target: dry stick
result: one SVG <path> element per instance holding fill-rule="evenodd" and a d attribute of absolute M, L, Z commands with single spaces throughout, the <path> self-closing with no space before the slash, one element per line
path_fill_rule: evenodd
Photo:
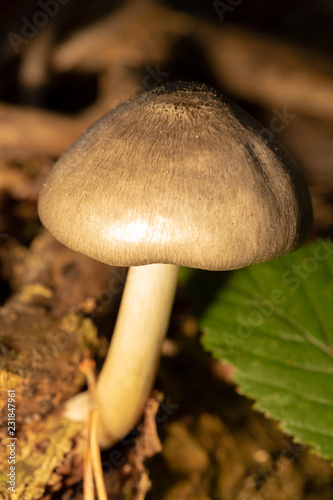
<path fill-rule="evenodd" d="M 104 446 L 110 446 L 127 434 L 138 421 L 142 414 L 143 410 L 152 388 L 160 356 L 162 343 L 166 334 L 175 293 L 178 275 L 178 266 L 167 264 L 155 264 L 130 268 L 110 348 L 97 384 L 96 396 L 98 420 L 99 442 Z"/>
<path fill-rule="evenodd" d="M 105 487 L 101 458 L 99 445 L 98 441 L 97 422 L 97 412 L 95 407 L 91 412 L 90 445 L 90 449 L 92 460 L 92 464 L 94 476 L 97 492 L 98 500 L 107 500 L 107 495 Z"/>
<path fill-rule="evenodd" d="M 89 437 L 91 434 L 91 417 L 92 409 L 89 413 L 88 425 L 88 429 L 87 444 L 84 455 L 83 476 L 83 490 L 84 500 L 95 500 L 94 490 L 93 471 L 91 457 L 90 445 L 89 441 Z"/>
<path fill-rule="evenodd" d="M 87 438 L 86 447 L 84 455 L 83 472 L 83 496 L 84 500 L 94 500 L 95 498 L 94 490 L 93 471 L 92 463 L 90 439 L 92 428 L 92 416 L 93 408 L 89 408 L 87 427 Z M 90 399 L 93 398 L 93 392 L 95 388 L 95 384 L 94 369 L 95 364 L 93 360 L 86 359 L 80 363 L 79 368 L 81 372 L 86 376 Z"/>
<path fill-rule="evenodd" d="M 80 370 L 86 375 L 89 394 L 92 401 L 92 406 L 89 411 L 88 426 L 88 438 L 87 449 L 85 457 L 88 460 L 85 462 L 84 491 L 84 500 L 94 500 L 93 476 L 94 477 L 97 491 L 98 500 L 107 500 L 107 495 L 104 482 L 100 451 L 97 435 L 97 411 L 95 402 L 96 384 L 96 379 L 94 370 L 95 366 L 95 362 L 92 360 L 84 360 L 80 365 Z"/>

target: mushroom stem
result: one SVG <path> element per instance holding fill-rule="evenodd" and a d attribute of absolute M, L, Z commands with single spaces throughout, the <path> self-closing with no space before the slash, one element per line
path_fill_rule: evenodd
<path fill-rule="evenodd" d="M 166 333 L 175 293 L 178 275 L 178 266 L 169 264 L 153 264 L 151 265 L 130 268 L 127 279 L 117 320 L 110 347 L 97 384 L 96 397 L 99 434 L 99 441 L 102 447 L 111 446 L 126 435 L 139 420 L 151 391 L 159 361 L 162 343 Z"/>

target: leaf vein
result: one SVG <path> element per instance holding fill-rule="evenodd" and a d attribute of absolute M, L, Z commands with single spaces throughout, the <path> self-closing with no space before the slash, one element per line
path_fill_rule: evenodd
<path fill-rule="evenodd" d="M 290 387 L 286 388 L 277 384 L 270 383 L 266 383 L 259 379 L 248 374 L 246 374 L 246 379 L 259 385 L 276 389 L 284 394 L 284 395 L 288 393 L 301 399 L 305 401 L 319 404 L 325 406 L 333 406 L 333 400 L 322 399 L 314 397 L 305 396 L 303 391 L 301 394 L 296 391 L 290 391 Z M 262 402 L 264 397 L 258 398 L 258 403 Z"/>

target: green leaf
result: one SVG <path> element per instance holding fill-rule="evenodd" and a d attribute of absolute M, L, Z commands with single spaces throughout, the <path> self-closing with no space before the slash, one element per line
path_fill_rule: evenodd
<path fill-rule="evenodd" d="M 215 289 L 213 301 L 202 311 L 201 326 L 204 332 L 203 341 L 205 348 L 218 358 L 236 367 L 234 378 L 242 393 L 256 400 L 256 408 L 281 421 L 281 427 L 300 441 L 311 446 L 315 452 L 333 461 L 333 244 L 329 241 L 319 239 L 312 244 L 292 254 L 274 261 L 249 267 L 228 274 L 228 281 Z"/>

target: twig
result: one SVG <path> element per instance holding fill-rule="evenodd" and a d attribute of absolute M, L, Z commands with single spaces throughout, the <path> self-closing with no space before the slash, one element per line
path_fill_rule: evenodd
<path fill-rule="evenodd" d="M 100 451 L 97 434 L 97 410 L 95 402 L 96 378 L 94 368 L 95 370 L 95 365 L 94 361 L 90 359 L 85 359 L 80 365 L 80 370 L 86 376 L 88 388 L 92 403 L 92 406 L 89 413 L 88 432 L 86 459 L 86 467 L 84 467 L 84 500 L 94 500 L 93 477 L 96 485 L 98 500 L 107 500 L 107 495 L 104 482 Z"/>

